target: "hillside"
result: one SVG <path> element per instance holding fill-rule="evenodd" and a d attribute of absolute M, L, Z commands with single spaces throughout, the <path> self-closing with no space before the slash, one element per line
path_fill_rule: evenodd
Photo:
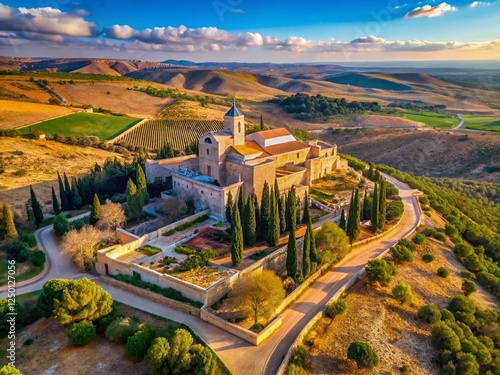
<path fill-rule="evenodd" d="M 0 129 L 10 129 L 57 117 L 69 114 L 75 111 L 74 109 L 65 107 L 21 101 L 7 100 L 0 100 Z"/>
<path fill-rule="evenodd" d="M 17 210 L 23 210 L 25 202 L 29 197 L 29 184 L 33 185 L 39 201 L 50 210 L 51 204 L 51 185 L 57 190 L 57 178 L 56 171 L 65 172 L 71 177 L 87 171 L 96 163 L 101 164 L 108 158 L 121 157 L 117 154 L 99 149 L 74 146 L 47 140 L 32 140 L 17 138 L 1 138 L 1 151 L 0 156 L 2 157 L 4 172 L 0 174 L 0 202 L 7 202 Z"/>
<path fill-rule="evenodd" d="M 364 129 L 361 133 L 350 131 L 338 132 L 324 131 L 316 136 L 320 138 L 337 144 L 340 152 L 350 154 L 367 161 L 386 164 L 416 175 L 424 175 L 436 177 L 451 177 L 471 179 L 479 179 L 494 182 L 500 182 L 500 172 L 488 173 L 487 167 L 493 167 L 500 168 L 500 135 L 481 132 L 464 134 L 429 130 L 423 131 L 407 129 L 403 130 L 385 129 Z"/>
<path fill-rule="evenodd" d="M 388 79 L 390 77 L 383 78 L 378 76 L 374 74 L 362 73 L 356 73 L 345 73 L 325 78 L 326 81 L 332 82 L 345 85 L 350 85 L 367 88 L 396 91 L 401 91 L 412 90 L 412 87 L 401 83 L 396 82 L 392 80 Z"/>

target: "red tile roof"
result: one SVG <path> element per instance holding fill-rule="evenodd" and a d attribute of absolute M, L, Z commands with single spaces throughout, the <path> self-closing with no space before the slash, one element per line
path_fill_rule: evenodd
<path fill-rule="evenodd" d="M 279 128 L 277 129 L 267 130 L 256 132 L 264 139 L 268 139 L 292 135 L 287 129 L 283 128 Z"/>

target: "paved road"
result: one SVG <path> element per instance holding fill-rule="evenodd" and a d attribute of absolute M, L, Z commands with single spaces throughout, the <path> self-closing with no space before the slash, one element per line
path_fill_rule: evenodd
<path fill-rule="evenodd" d="M 457 116 L 460 121 L 460 123 L 455 127 L 450 130 L 458 130 L 462 127 L 464 123 L 464 119 L 462 118 L 460 114 L 457 114 Z"/>
<path fill-rule="evenodd" d="M 208 344 L 212 347 L 235 375 L 275 374 L 280 365 L 285 354 L 302 329 L 310 320 L 338 290 L 370 260 L 383 253 L 401 238 L 412 232 L 419 223 L 420 215 L 418 204 L 413 196 L 414 190 L 396 180 L 387 178 L 398 187 L 405 206 L 405 211 L 402 221 L 393 231 L 371 243 L 358 247 L 333 269 L 322 277 L 282 314 L 284 324 L 272 337 L 257 347 L 246 342 L 193 316 L 164 306 L 118 288 L 96 281 L 118 301 L 167 318 L 187 324 Z M 37 233 L 38 244 L 45 250 L 51 263 L 47 274 L 37 282 L 18 288 L 17 293 L 21 294 L 40 289 L 46 280 L 56 277 L 77 278 L 84 276 L 78 273 L 73 264 L 59 254 L 56 239 L 51 228 L 46 228 Z M 5 293 L 0 293 L 0 298 L 4 298 Z"/>

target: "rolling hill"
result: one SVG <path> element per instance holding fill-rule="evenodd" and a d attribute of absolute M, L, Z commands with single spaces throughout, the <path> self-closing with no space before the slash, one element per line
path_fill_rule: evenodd
<path fill-rule="evenodd" d="M 411 86 L 391 80 L 387 74 L 386 77 L 381 76 L 377 74 L 362 73 L 354 72 L 350 72 L 328 77 L 324 80 L 331 82 L 346 85 L 351 85 L 366 88 L 386 90 L 397 91 L 405 91 L 412 90 Z"/>

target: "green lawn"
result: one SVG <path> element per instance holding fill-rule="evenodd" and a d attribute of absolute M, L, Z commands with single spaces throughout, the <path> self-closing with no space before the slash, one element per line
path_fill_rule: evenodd
<path fill-rule="evenodd" d="M 500 131 L 500 118 L 496 117 L 481 116 L 469 115 L 462 115 L 465 121 L 464 125 L 468 128 L 480 130 Z"/>
<path fill-rule="evenodd" d="M 120 134 L 137 123 L 142 120 L 133 118 L 92 113 L 85 113 L 81 112 L 50 120 L 31 126 L 19 129 L 23 135 L 35 130 L 41 130 L 47 135 L 61 134 L 67 136 L 81 137 L 93 135 L 98 137 L 102 140 L 113 138 Z"/>
<path fill-rule="evenodd" d="M 420 122 L 432 127 L 443 128 L 449 128 L 457 126 L 460 122 L 456 116 L 448 115 L 440 113 L 427 111 L 416 112 L 410 111 L 404 111 L 403 117 L 408 119 L 414 121 Z"/>

